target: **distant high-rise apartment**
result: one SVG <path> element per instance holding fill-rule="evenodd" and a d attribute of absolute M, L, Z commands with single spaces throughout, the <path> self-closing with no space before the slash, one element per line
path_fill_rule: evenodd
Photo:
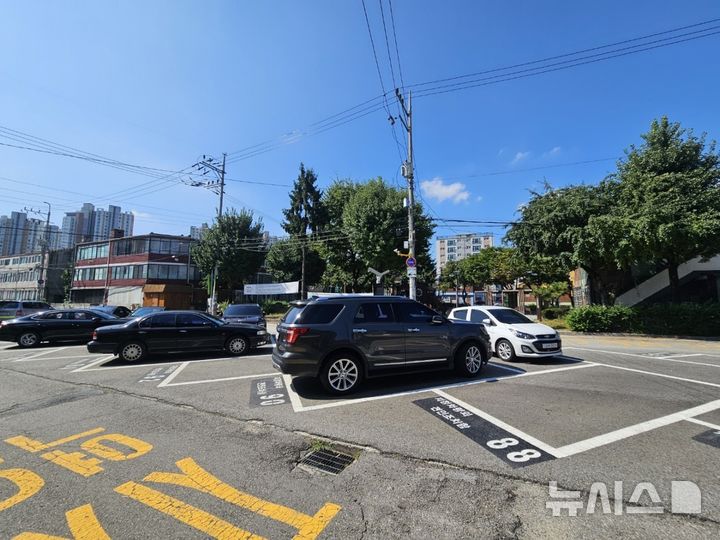
<path fill-rule="evenodd" d="M 134 226 L 134 215 L 130 212 L 123 212 L 119 206 L 109 205 L 108 209 L 96 209 L 91 203 L 85 203 L 79 211 L 66 213 L 62 223 L 61 247 L 72 247 L 78 243 L 97 240 L 104 240 L 109 238 L 113 229 L 122 229 L 125 236 L 132 236 Z"/>
<path fill-rule="evenodd" d="M 25 249 L 28 219 L 26 214 L 22 212 L 16 212 L 12 211 L 10 216 L 0 216 L 0 255 L 13 255 L 23 253 Z"/>
<path fill-rule="evenodd" d="M 200 226 L 190 226 L 190 237 L 196 240 L 200 240 L 208 233 L 209 227 L 207 223 L 204 223 Z"/>
<path fill-rule="evenodd" d="M 449 261 L 458 261 L 477 253 L 482 249 L 493 246 L 493 235 L 490 233 L 469 233 L 450 236 L 442 236 L 437 238 L 436 245 L 436 275 L 440 275 L 442 269 L 446 266 Z"/>

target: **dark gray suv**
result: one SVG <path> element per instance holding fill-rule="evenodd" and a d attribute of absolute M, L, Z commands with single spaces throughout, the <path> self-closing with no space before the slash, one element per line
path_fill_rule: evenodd
<path fill-rule="evenodd" d="M 490 356 L 489 338 L 483 325 L 449 320 L 422 304 L 402 297 L 368 296 L 349 296 L 317 299 L 293 303 L 277 327 L 277 340 L 272 356 L 273 366 L 284 374 L 317 377 L 327 391 L 336 394 L 346 394 L 356 390 L 364 378 L 401 373 L 453 368 L 464 377 L 476 377 Z"/>

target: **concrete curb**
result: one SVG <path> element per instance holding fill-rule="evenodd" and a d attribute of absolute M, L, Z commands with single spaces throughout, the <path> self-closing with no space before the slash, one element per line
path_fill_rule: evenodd
<path fill-rule="evenodd" d="M 630 337 L 666 339 L 679 339 L 720 342 L 720 337 L 716 336 L 691 336 L 669 335 L 640 334 L 634 333 L 603 333 L 599 332 L 595 333 L 591 332 L 576 332 L 568 330 L 557 330 L 561 335 L 592 336 Z"/>

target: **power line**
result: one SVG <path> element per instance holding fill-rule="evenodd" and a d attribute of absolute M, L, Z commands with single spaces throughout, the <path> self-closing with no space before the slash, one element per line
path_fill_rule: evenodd
<path fill-rule="evenodd" d="M 442 177 L 446 180 L 452 180 L 472 178 L 486 177 L 519 173 L 550 169 L 589 164 L 611 161 L 615 161 L 619 158 L 602 158 L 598 159 L 562 163 L 550 165 L 515 169 L 463 175 Z M 439 177 L 443 175 L 435 175 Z"/>
<path fill-rule="evenodd" d="M 385 40 L 386 47 L 393 86 L 393 88 L 397 88 L 393 66 L 390 47 L 388 37 L 383 5 L 383 0 L 378 0 L 379 2 L 382 21 Z"/>
<path fill-rule="evenodd" d="M 401 84 L 401 90 L 404 91 L 405 87 L 401 65 L 400 58 L 399 50 L 397 40 L 397 35 L 395 26 L 394 15 L 393 11 L 392 0 L 388 0 L 390 11 L 391 20 L 393 36 L 396 54 L 398 70 L 400 78 Z"/>

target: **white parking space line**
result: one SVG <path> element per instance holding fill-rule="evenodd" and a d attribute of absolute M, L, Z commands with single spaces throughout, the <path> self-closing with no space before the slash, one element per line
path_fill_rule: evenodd
<path fill-rule="evenodd" d="M 158 384 L 158 388 L 166 386 L 182 371 L 189 365 L 189 362 L 184 362 L 177 368 L 168 376 Z"/>
<path fill-rule="evenodd" d="M 105 355 L 96 361 L 71 371 L 69 373 L 76 373 L 86 371 L 93 366 L 106 362 L 114 358 L 114 355 Z"/>
<path fill-rule="evenodd" d="M 164 387 L 169 387 L 199 384 L 230 381 L 271 376 L 277 374 L 275 371 L 270 373 L 264 373 L 254 374 L 242 376 L 231 377 L 212 379 L 189 381 L 185 381 L 177 383 L 165 384 Z"/>
<path fill-rule="evenodd" d="M 480 417 L 492 423 L 498 427 L 510 433 L 515 435 L 551 455 L 555 457 L 560 457 L 558 453 L 557 449 L 510 425 L 487 413 L 441 390 L 434 390 L 433 392 L 454 403 Z"/>
<path fill-rule="evenodd" d="M 294 411 L 296 413 L 304 410 L 302 403 L 299 396 L 292 386 L 292 377 L 286 373 L 282 375 L 289 398 Z"/>
<path fill-rule="evenodd" d="M 596 362 L 596 365 L 611 368 L 644 374 L 688 382 L 720 388 L 720 384 L 713 383 L 699 380 L 668 375 L 656 372 L 624 367 Z"/>
<path fill-rule="evenodd" d="M 297 401 L 293 401 L 293 395 L 294 391 L 290 386 L 290 381 L 286 379 L 286 384 L 295 412 L 303 412 L 348 405 L 353 405 L 373 401 L 418 394 L 432 392 L 436 390 L 444 390 L 503 380 L 561 372 L 591 367 L 598 365 L 590 362 L 586 362 L 579 365 L 567 366 L 559 368 L 529 372 L 522 372 L 510 375 L 497 377 L 495 376 L 480 378 L 469 381 L 419 389 L 354 399 L 349 399 L 317 405 L 306 406 L 302 405 L 298 396 Z"/>
<path fill-rule="evenodd" d="M 68 347 L 63 347 L 59 348 L 54 348 L 38 353 L 34 354 L 30 356 L 14 360 L 14 362 L 20 362 L 29 361 L 43 356 L 52 353 L 61 351 L 66 349 Z"/>
<path fill-rule="evenodd" d="M 152 367 L 157 367 L 160 363 L 142 364 L 134 364 L 119 366 L 113 366 L 94 368 L 90 367 L 102 362 L 96 362 L 81 371 L 100 371 L 122 369 L 127 369 L 145 367 L 143 368 Z M 207 362 L 228 361 L 226 360 L 241 361 L 244 359 L 261 358 L 268 355 L 252 355 L 254 356 L 228 357 L 193 360 L 189 362 L 192 364 L 198 364 Z M 168 355 L 167 357 L 168 361 L 173 359 L 173 355 Z M 111 358 L 115 358 L 114 354 Z"/>
<path fill-rule="evenodd" d="M 610 354 L 615 354 L 625 356 L 630 356 L 640 358 L 647 360 L 656 361 L 658 360 L 703 366 L 707 366 L 711 367 L 720 368 L 720 364 L 697 362 L 676 359 L 681 355 L 669 357 L 657 357 L 638 354 L 596 349 L 573 347 L 565 347 L 565 349 L 569 349 Z M 703 354 L 699 354 L 699 356 L 704 356 Z M 686 355 L 690 357 L 695 355 Z"/>
<path fill-rule="evenodd" d="M 567 457 L 618 441 L 636 435 L 685 420 L 689 420 L 693 417 L 720 409 L 720 400 L 716 400 L 709 403 L 674 413 L 658 418 L 621 429 L 564 446 L 556 449 L 558 453 L 557 457 Z"/>
<path fill-rule="evenodd" d="M 687 418 L 684 420 L 713 429 L 720 431 L 720 425 L 713 424 L 705 421 L 700 420 L 696 418 Z"/>

